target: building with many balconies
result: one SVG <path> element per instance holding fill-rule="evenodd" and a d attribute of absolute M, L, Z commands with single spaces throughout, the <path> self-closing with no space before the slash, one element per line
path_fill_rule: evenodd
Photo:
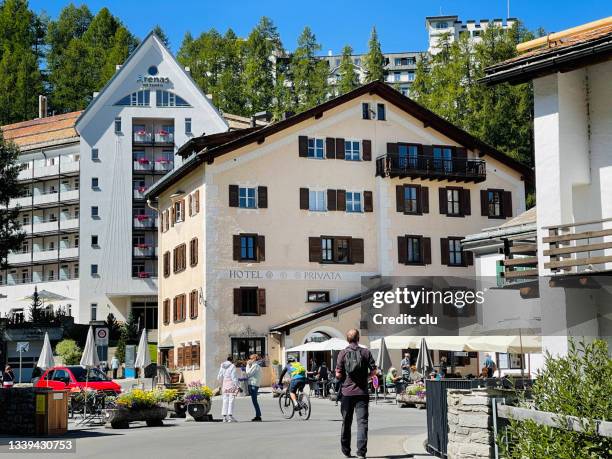
<path fill-rule="evenodd" d="M 33 120 L 2 127 L 5 138 L 14 141 L 20 148 L 22 169 L 18 178 L 23 186 L 23 196 L 10 202 L 9 206 L 21 206 L 20 222 L 27 235 L 24 245 L 8 257 L 8 268 L 0 273 L 0 312 L 23 310 L 29 303 L 24 297 L 32 294 L 34 286 L 60 295 L 65 299 L 54 301 L 54 307 L 64 306 L 79 324 L 104 319 L 112 312 L 118 320 L 125 320 L 131 312 L 138 318 L 140 326 L 152 330 L 157 329 L 157 214 L 145 204 L 144 194 L 162 176 L 175 168 L 175 150 L 194 136 L 228 131 L 228 124 L 155 34 L 146 37 L 84 111 L 48 117 Z"/>

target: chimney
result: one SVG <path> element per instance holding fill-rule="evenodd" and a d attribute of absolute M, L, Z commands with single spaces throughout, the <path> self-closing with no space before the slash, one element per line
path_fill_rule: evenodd
<path fill-rule="evenodd" d="M 38 100 L 38 113 L 39 113 L 38 117 L 41 118 L 45 118 L 47 115 L 47 97 L 43 95 L 39 95 Z"/>
<path fill-rule="evenodd" d="M 191 74 L 190 68 L 189 66 L 185 66 L 184 69 L 187 74 Z"/>

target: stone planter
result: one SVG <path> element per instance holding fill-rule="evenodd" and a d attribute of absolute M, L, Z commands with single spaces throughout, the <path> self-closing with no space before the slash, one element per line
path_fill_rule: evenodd
<path fill-rule="evenodd" d="M 405 406 L 406 405 L 413 405 L 417 408 L 422 409 L 426 407 L 426 397 L 418 397 L 420 396 L 405 394 L 405 393 L 397 396 L 397 402 Z"/>
<path fill-rule="evenodd" d="M 211 407 L 211 400 L 203 400 L 202 402 L 196 403 L 191 403 L 186 405 L 187 411 L 192 418 L 197 422 L 210 421 L 212 420 L 212 416 L 209 414 Z"/>
<path fill-rule="evenodd" d="M 103 410 L 106 423 L 115 429 L 129 428 L 129 422 L 145 421 L 148 426 L 159 426 L 163 425 L 163 421 L 166 417 L 168 412 L 166 407 L 159 407 L 140 409 L 119 408 Z"/>
<path fill-rule="evenodd" d="M 185 418 L 186 414 L 187 408 L 184 402 L 180 401 L 176 401 L 172 402 L 161 402 L 159 405 L 166 408 L 171 418 Z"/>

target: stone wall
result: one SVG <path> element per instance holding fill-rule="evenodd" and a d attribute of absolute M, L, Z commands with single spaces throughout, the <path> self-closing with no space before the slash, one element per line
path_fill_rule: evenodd
<path fill-rule="evenodd" d="M 35 390 L 32 388 L 12 388 L 10 389 L 0 389 L 0 434 L 15 435 L 33 435 L 36 433 L 35 412 Z"/>
<path fill-rule="evenodd" d="M 452 389 L 447 393 L 448 415 L 448 443 L 447 447 L 448 459 L 481 459 L 494 457 L 494 440 L 491 401 L 491 392 L 485 389 L 466 390 Z"/>

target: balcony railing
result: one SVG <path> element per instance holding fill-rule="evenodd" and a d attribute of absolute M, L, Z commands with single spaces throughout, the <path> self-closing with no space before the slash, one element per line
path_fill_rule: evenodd
<path fill-rule="evenodd" d="M 135 159 L 133 162 L 133 170 L 136 171 L 152 171 L 154 168 L 154 163 L 148 159 L 144 158 L 138 158 L 140 159 Z"/>
<path fill-rule="evenodd" d="M 156 253 L 155 247 L 151 244 L 140 244 L 133 247 L 133 255 L 136 257 L 151 257 L 155 255 Z"/>
<path fill-rule="evenodd" d="M 133 228 L 152 228 L 156 227 L 156 217 L 148 214 L 144 214 L 142 215 L 138 215 L 134 216 L 133 221 Z"/>
<path fill-rule="evenodd" d="M 376 160 L 376 176 L 395 178 L 395 177 L 404 178 L 423 178 L 433 180 L 440 180 L 464 182 L 483 182 L 486 178 L 486 164 L 484 160 L 480 160 L 461 158 L 446 159 L 437 157 L 420 155 L 416 157 L 410 157 L 402 156 L 396 153 L 389 153 L 379 156 Z"/>
<path fill-rule="evenodd" d="M 133 160 L 133 172 L 154 172 L 165 173 L 173 169 L 173 161 L 163 158 L 158 158 L 154 160 L 147 158 L 139 158 Z"/>
<path fill-rule="evenodd" d="M 527 281 L 537 277 L 538 273 L 537 243 L 533 239 L 533 242 L 525 242 L 527 241 L 515 242 L 513 240 L 505 255 L 505 259 L 501 261 L 503 268 L 502 277 L 507 281 L 511 283 L 515 283 Z"/>
<path fill-rule="evenodd" d="M 548 231 L 548 236 L 543 237 L 542 242 L 547 245 L 543 252 L 544 256 L 548 257 L 549 261 L 544 263 L 544 267 L 551 270 L 553 274 L 563 274 L 604 272 L 612 270 L 612 218 L 543 227 L 543 229 Z"/>
<path fill-rule="evenodd" d="M 147 187 L 139 187 L 133 190 L 133 197 L 136 199 L 144 199 L 145 194 L 147 190 Z"/>
<path fill-rule="evenodd" d="M 78 279 L 78 275 L 71 275 L 67 273 L 60 271 L 59 275 L 55 275 L 51 276 L 46 274 L 44 276 L 40 273 L 35 272 L 33 277 L 28 276 L 24 277 L 8 276 L 8 278 L 0 280 L 0 285 L 7 286 L 21 285 L 24 284 L 45 282 L 56 281 L 66 281 Z"/>
<path fill-rule="evenodd" d="M 163 131 L 159 131 L 154 133 L 149 131 L 138 131 L 133 133 L 133 144 L 172 144 L 174 141 L 174 134 L 171 132 Z"/>
<path fill-rule="evenodd" d="M 25 168 L 19 172 L 18 180 L 30 180 L 35 178 L 39 178 L 58 175 L 70 174 L 75 175 L 80 170 L 80 162 L 72 160 L 60 160 L 56 164 L 41 166 L 32 166 Z"/>

